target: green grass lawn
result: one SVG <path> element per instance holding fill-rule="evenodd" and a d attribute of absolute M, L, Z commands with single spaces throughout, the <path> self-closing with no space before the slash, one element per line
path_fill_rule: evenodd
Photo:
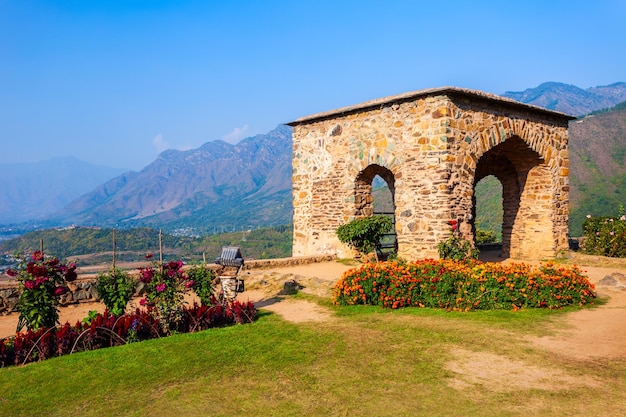
<path fill-rule="evenodd" d="M 425 309 L 383 310 L 376 307 L 328 307 L 328 300 L 316 300 L 336 312 L 331 320 L 319 323 L 293 324 L 263 310 L 255 323 L 205 331 L 61 357 L 25 366 L 0 369 L 0 408 L 2 416 L 299 416 L 506 416 L 528 415 L 557 416 L 625 415 L 626 409 L 626 361 L 575 361 L 534 348 L 525 337 L 549 334 L 557 327 L 555 318 L 567 313 L 536 310 L 456 313 Z M 514 371 L 502 379 L 500 387 L 477 381 L 454 385 L 460 376 L 448 367 L 458 349 L 566 375 L 572 383 L 562 383 L 562 379 L 551 380 L 549 372 L 544 384 L 519 384 Z M 485 363 L 485 372 L 500 364 Z"/>

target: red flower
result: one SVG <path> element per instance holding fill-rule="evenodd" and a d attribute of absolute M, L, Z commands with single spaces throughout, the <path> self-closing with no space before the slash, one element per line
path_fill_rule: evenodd
<path fill-rule="evenodd" d="M 41 261 L 44 259 L 43 254 L 41 251 L 36 251 L 32 253 L 31 258 L 34 261 Z"/>
<path fill-rule="evenodd" d="M 148 283 L 152 281 L 154 274 L 154 270 L 151 268 L 140 268 L 140 280 L 144 283 Z"/>
<path fill-rule="evenodd" d="M 153 254 L 151 253 L 149 253 L 145 255 L 145 259 L 151 259 L 153 256 Z"/>
<path fill-rule="evenodd" d="M 18 275 L 18 272 L 13 270 L 9 268 L 9 269 L 6 270 L 6 274 L 9 276 L 14 277 Z"/>
<path fill-rule="evenodd" d="M 49 281 L 49 278 L 47 277 L 37 277 L 35 281 L 35 285 L 38 286 L 39 286 L 44 283 Z"/>
<path fill-rule="evenodd" d="M 37 287 L 37 284 L 35 283 L 36 282 L 31 280 L 27 280 L 23 282 L 25 288 L 31 290 Z"/>
<path fill-rule="evenodd" d="M 65 279 L 67 282 L 71 282 L 75 280 L 77 278 L 77 274 L 74 269 L 70 269 L 65 275 Z"/>
<path fill-rule="evenodd" d="M 54 289 L 54 295 L 57 296 L 63 295 L 69 291 L 69 288 L 65 286 L 59 286 Z"/>

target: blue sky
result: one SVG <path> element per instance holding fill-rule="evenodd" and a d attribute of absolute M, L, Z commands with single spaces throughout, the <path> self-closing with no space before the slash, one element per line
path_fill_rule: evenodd
<path fill-rule="evenodd" d="M 231 142 L 271 130 L 278 125 L 309 114 L 403 92 L 450 85 L 498 94 L 534 87 L 546 81 L 558 81 L 586 88 L 626 80 L 626 3 L 622 0 L 556 1 L 325 1 L 97 0 L 0 0 L 0 152 L 3 162 L 31 162 L 70 155 L 95 164 L 140 170 L 165 149 L 189 149 L 220 138 Z"/>

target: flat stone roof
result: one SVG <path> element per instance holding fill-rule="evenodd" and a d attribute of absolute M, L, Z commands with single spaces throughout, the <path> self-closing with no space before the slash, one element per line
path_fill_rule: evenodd
<path fill-rule="evenodd" d="M 564 113 L 550 110 L 537 106 L 519 102 L 515 100 L 489 93 L 481 91 L 448 86 L 414 91 L 372 100 L 353 105 L 302 117 L 292 122 L 286 123 L 287 125 L 292 126 L 309 123 L 317 120 L 331 118 L 359 111 L 380 107 L 386 104 L 401 101 L 406 101 L 418 98 L 437 95 L 460 95 L 484 101 L 489 101 L 495 104 L 505 105 L 527 110 L 536 113 L 541 113 L 555 117 L 570 120 L 577 118 Z"/>

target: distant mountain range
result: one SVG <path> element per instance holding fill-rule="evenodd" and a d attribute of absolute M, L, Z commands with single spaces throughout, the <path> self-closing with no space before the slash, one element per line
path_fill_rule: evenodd
<path fill-rule="evenodd" d="M 612 107 L 622 102 L 626 101 L 626 83 L 622 82 L 616 83 L 606 86 L 595 87 L 584 90 L 576 86 L 554 82 L 546 82 L 535 88 L 528 89 L 522 92 L 506 92 L 502 96 L 506 97 L 525 103 L 565 113 L 574 116 L 582 116 L 598 110 Z"/>
<path fill-rule="evenodd" d="M 49 161 L 36 168 L 25 169 L 1 165 L 0 223 L 33 219 L 47 215 L 49 226 L 73 224 L 118 227 L 151 226 L 170 231 L 187 229 L 197 233 L 229 231 L 290 223 L 292 218 L 291 193 L 291 162 L 292 156 L 291 127 L 280 125 L 269 133 L 247 138 L 235 146 L 219 140 L 206 143 L 199 148 L 187 151 L 165 150 L 155 161 L 139 172 L 123 173 L 103 170 L 75 160 L 66 162 L 78 170 L 67 173 L 74 180 L 60 181 L 54 177 L 68 168 L 53 167 Z M 572 217 L 581 217 L 575 210 L 592 208 L 587 204 L 589 185 L 604 181 L 613 186 L 605 188 L 612 198 L 594 195 L 594 199 L 612 206 L 620 192 L 626 193 L 626 171 L 622 168 L 625 164 L 626 146 L 622 123 L 626 118 L 622 110 L 618 109 L 572 122 L 570 132 L 572 200 Z M 560 83 L 550 82 L 522 92 L 505 92 L 505 97 L 578 116 L 614 106 L 626 100 L 626 82 L 585 89 Z M 624 184 L 615 179 L 614 175 L 624 175 Z M 92 183 L 86 185 L 87 179 L 93 179 Z"/>
<path fill-rule="evenodd" d="M 73 157 L 63 157 L 35 163 L 0 163 L 0 224 L 18 223 L 42 219 L 59 210 L 75 199 L 123 172 L 125 170 L 94 165 L 77 159 Z"/>
<path fill-rule="evenodd" d="M 139 172 L 129 172 L 116 177 L 70 203 L 52 218 L 54 222 L 119 227 L 142 226 L 162 227 L 170 230 L 188 228 L 203 232 L 227 230 L 284 224 L 291 222 L 291 128 L 281 125 L 269 133 L 248 138 L 235 145 L 219 140 L 205 143 L 200 148 L 186 151 L 169 150 L 161 153 L 155 161 Z"/>

